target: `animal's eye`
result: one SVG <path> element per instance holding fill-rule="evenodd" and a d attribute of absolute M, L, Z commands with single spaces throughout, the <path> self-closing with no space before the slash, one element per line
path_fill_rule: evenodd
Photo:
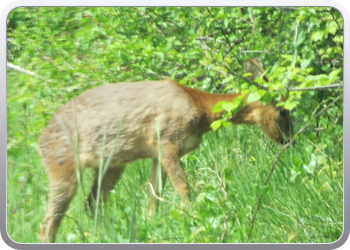
<path fill-rule="evenodd" d="M 280 114 L 282 117 L 286 117 L 287 113 L 287 111 L 283 109 L 284 110 L 280 110 Z"/>

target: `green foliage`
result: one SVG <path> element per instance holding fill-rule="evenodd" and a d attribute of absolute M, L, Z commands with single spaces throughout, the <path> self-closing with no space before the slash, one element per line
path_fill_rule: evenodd
<path fill-rule="evenodd" d="M 224 111 L 222 118 L 223 116 L 223 118 L 213 122 L 210 127 L 215 131 L 221 127 L 227 128 L 233 124 L 230 120 L 234 114 L 238 112 L 240 107 L 243 105 L 243 101 L 245 96 L 244 92 L 243 94 L 234 99 L 232 102 L 225 101 L 221 101 L 216 104 L 212 110 L 212 112 L 216 113 Z"/>
<path fill-rule="evenodd" d="M 8 18 L 8 60 L 15 64 L 35 72 L 45 80 L 29 79 L 33 82 L 20 87 L 26 94 L 27 99 L 34 97 L 38 99 L 57 98 L 62 102 L 93 86 L 111 82 L 169 78 L 176 79 L 187 85 L 214 91 L 229 89 L 240 91 L 248 88 L 247 83 L 232 73 L 243 75 L 241 66 L 244 59 L 248 57 L 256 57 L 268 67 L 267 74 L 270 80 L 268 84 L 269 91 L 280 91 L 288 87 L 315 87 L 337 83 L 342 80 L 343 33 L 341 13 L 331 8 L 266 8 L 233 8 L 201 7 L 193 8 L 165 7 L 149 8 L 144 7 L 132 8 L 125 7 L 109 8 L 90 7 L 82 8 L 58 8 L 45 7 L 33 8 L 21 7 L 12 11 Z M 296 97 L 286 109 L 291 109 L 297 106 L 303 93 L 289 92 L 290 98 Z M 249 101 L 259 100 L 263 95 L 252 90 Z M 26 101 L 18 92 L 20 102 Z"/>
<path fill-rule="evenodd" d="M 163 79 L 172 78 L 188 86 L 213 92 L 241 92 L 242 96 L 231 102 L 219 102 L 212 111 L 223 113 L 223 118 L 212 124 L 213 130 L 231 125 L 228 119 L 238 111 L 249 91 L 248 102 L 260 101 L 266 105 L 272 100 L 292 111 L 296 133 L 320 111 L 343 93 L 342 89 L 316 89 L 323 86 L 343 83 L 343 18 L 337 10 L 326 7 L 279 8 L 273 7 L 94 7 L 18 7 L 9 14 L 7 25 L 7 61 L 25 70 L 7 68 L 7 89 L 8 223 L 8 234 L 17 242 L 39 242 L 39 226 L 45 213 L 47 194 L 47 179 L 36 151 L 38 137 L 55 111 L 70 99 L 93 87 L 113 82 Z M 234 130 L 221 130 L 204 137 L 202 149 L 182 158 L 191 185 L 192 207 L 186 213 L 164 202 L 154 220 L 147 220 L 147 191 L 144 184 L 149 180 L 149 161 L 136 162 L 127 170 L 111 197 L 111 201 L 102 210 L 94 232 L 94 223 L 82 211 L 84 196 L 76 197 L 57 237 L 60 242 L 330 242 L 338 239 L 342 233 L 343 103 L 341 98 L 297 137 L 297 144 L 283 154 L 269 182 L 265 183 L 278 149 L 267 142 L 255 128 L 239 127 Z M 262 78 L 255 79 L 256 86 L 246 82 L 242 64 L 245 58 L 255 57 L 266 69 L 267 82 Z M 163 197 L 172 201 L 177 197 L 168 180 Z M 252 219 L 261 194 L 263 198 L 254 223 Z M 32 71 L 36 76 L 29 74 L 23 70 Z M 303 92 L 294 89 L 309 88 Z"/>

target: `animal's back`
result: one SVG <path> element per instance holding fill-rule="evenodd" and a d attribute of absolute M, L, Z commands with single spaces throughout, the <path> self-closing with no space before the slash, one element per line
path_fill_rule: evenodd
<path fill-rule="evenodd" d="M 157 158 L 157 130 L 164 136 L 176 136 L 175 133 L 179 133 L 185 139 L 191 128 L 185 127 L 196 114 L 196 110 L 189 95 L 172 80 L 160 81 L 110 84 L 98 87 L 87 91 L 65 104 L 53 117 L 39 141 L 39 146 L 44 159 L 50 161 L 54 160 L 63 163 L 69 158 L 74 157 L 79 154 L 82 166 L 98 166 L 102 153 L 106 159 L 115 146 L 112 164 L 124 164 L 142 158 Z"/>

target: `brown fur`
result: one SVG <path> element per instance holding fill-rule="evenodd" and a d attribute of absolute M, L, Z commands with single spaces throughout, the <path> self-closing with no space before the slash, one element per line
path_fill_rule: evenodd
<path fill-rule="evenodd" d="M 87 91 L 67 103 L 55 114 L 39 140 L 39 148 L 49 177 L 50 189 L 48 210 L 42 228 L 42 242 L 54 242 L 57 230 L 70 202 L 76 193 L 77 185 L 77 170 L 91 167 L 96 170 L 95 181 L 88 199 L 88 204 L 93 211 L 97 194 L 99 169 L 101 158 L 105 164 L 111 152 L 114 152 L 106 173 L 102 178 L 101 191 L 101 199 L 106 202 L 109 191 L 113 189 L 127 164 L 138 159 L 149 158 L 154 159 L 151 180 L 152 186 L 156 187 L 156 175 L 158 163 L 159 145 L 161 149 L 162 183 L 169 176 L 172 184 L 186 203 L 190 200 L 188 182 L 180 161 L 180 157 L 197 148 L 201 141 L 203 134 L 210 131 L 210 124 L 221 117 L 222 113 L 213 113 L 212 109 L 218 101 L 224 100 L 231 101 L 240 94 L 212 94 L 189 88 L 171 80 L 157 81 L 111 84 L 98 87 Z M 283 118 L 280 114 L 281 108 L 276 108 L 273 103 L 264 106 L 258 101 L 244 106 L 232 119 L 233 124 L 257 125 L 271 138 L 278 143 L 282 143 L 284 139 L 288 140 L 290 123 L 289 112 Z M 150 193 L 150 215 L 157 206 L 157 202 Z M 254 75 L 258 76 L 256 67 L 248 62 L 251 71 Z M 157 135 L 160 130 L 160 141 Z M 115 139 L 118 132 L 120 137 Z M 261 68 L 257 69 L 261 75 Z M 158 195 L 159 188 L 155 188 Z"/>

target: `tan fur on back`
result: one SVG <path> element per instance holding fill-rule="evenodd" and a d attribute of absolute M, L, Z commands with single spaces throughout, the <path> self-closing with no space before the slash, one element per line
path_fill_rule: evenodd
<path fill-rule="evenodd" d="M 106 85 L 89 90 L 66 104 L 60 111 L 55 114 L 44 133 L 40 139 L 40 149 L 46 157 L 50 156 L 55 157 L 58 163 L 63 163 L 65 156 L 70 156 L 69 151 L 74 151 L 76 131 L 78 132 L 79 142 L 79 153 L 83 167 L 98 167 L 103 148 L 105 158 L 107 159 L 116 141 L 112 165 L 126 164 L 141 158 L 153 158 L 157 157 L 158 142 L 157 129 L 159 129 L 162 137 L 166 137 L 174 144 L 184 148 L 181 154 L 185 154 L 199 145 L 200 139 L 193 135 L 197 115 L 197 111 L 190 96 L 181 89 L 172 81 L 159 81 L 155 82 L 122 83 Z M 116 140 L 116 135 L 119 130 L 119 136 Z M 168 100 L 178 100 L 173 102 Z M 132 95 L 129 94 L 132 89 Z"/>

